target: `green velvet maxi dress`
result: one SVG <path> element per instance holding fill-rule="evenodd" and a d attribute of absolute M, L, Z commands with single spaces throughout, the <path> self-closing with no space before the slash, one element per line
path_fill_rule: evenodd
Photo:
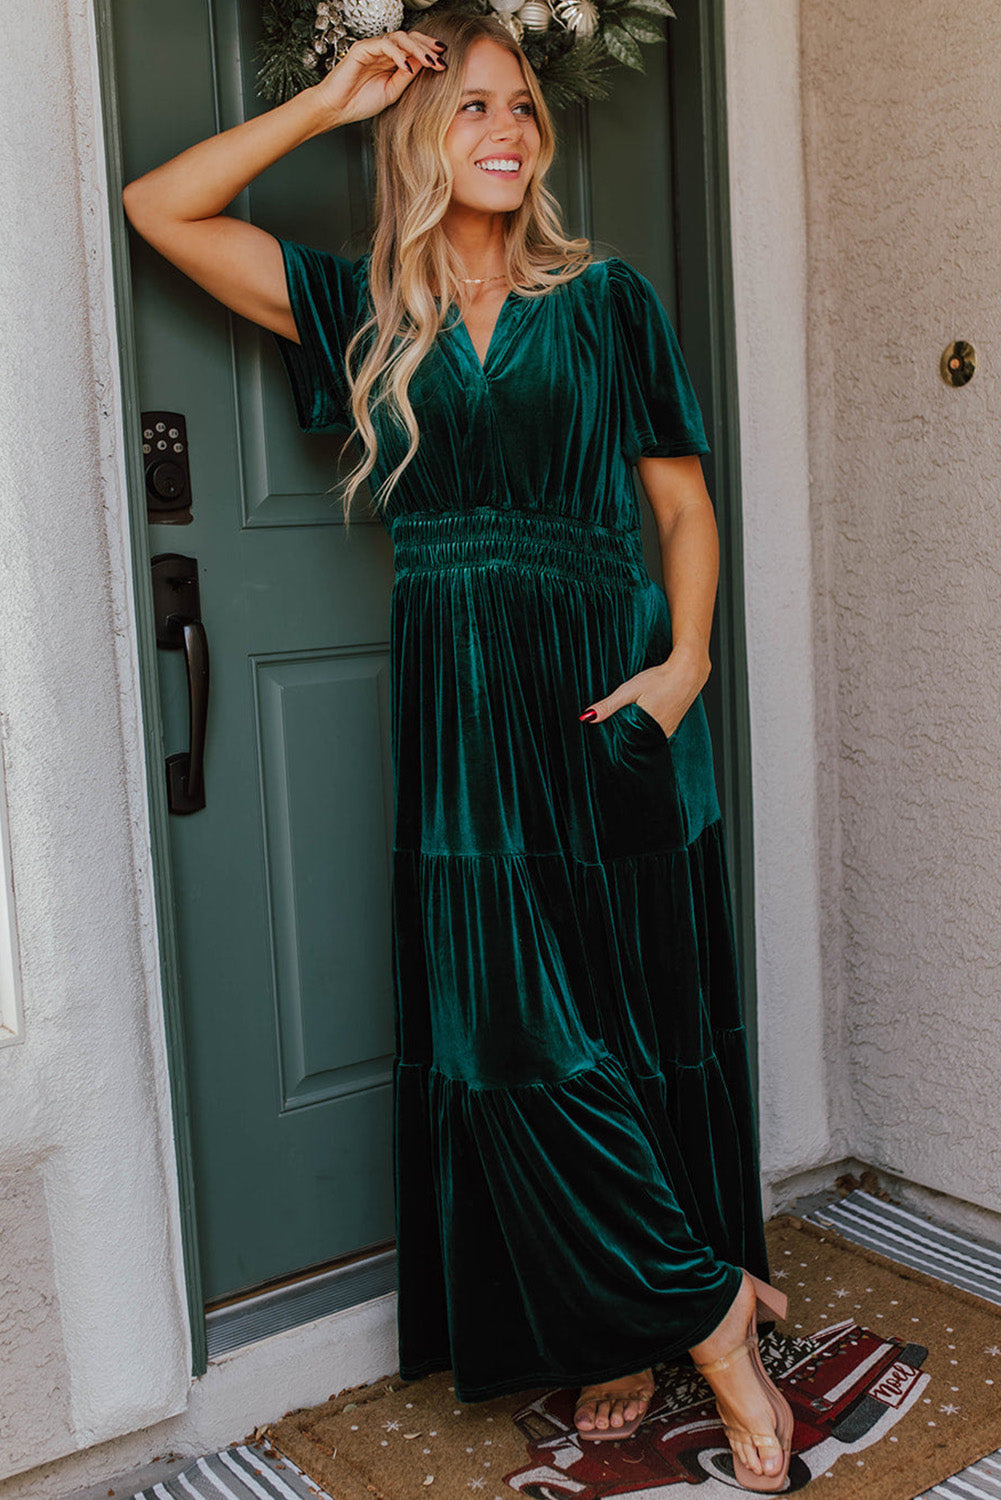
<path fill-rule="evenodd" d="M 724 840 L 705 709 L 700 695 L 670 738 L 651 714 L 632 702 L 601 723 L 580 722 L 585 707 L 671 652 L 669 601 L 644 566 L 634 465 L 639 456 L 710 452 L 677 336 L 650 281 L 617 256 L 535 299 L 509 292 L 482 366 L 455 308 L 409 387 L 422 438 L 384 513 L 397 567 L 391 599 L 392 750 L 395 797 L 392 937 L 397 1049 L 393 1084 L 400 1374 L 407 1379 L 451 1368 L 457 1397 L 468 1402 L 534 1387 L 580 1385 L 681 1357 L 721 1320 L 746 1269 L 767 1278 L 756 1144 Z M 352 424 L 343 349 L 367 311 L 367 263 L 281 241 L 299 346 L 276 334 L 303 432 Z M 380 407 L 375 416 L 380 445 L 372 491 L 401 459 L 408 440 Z"/>

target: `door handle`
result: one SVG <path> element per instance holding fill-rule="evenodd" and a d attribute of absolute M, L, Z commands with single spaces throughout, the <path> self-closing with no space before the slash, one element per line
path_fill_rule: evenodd
<path fill-rule="evenodd" d="M 207 634 L 201 618 L 196 559 L 175 553 L 165 553 L 152 558 L 154 608 L 157 645 L 166 649 L 184 649 L 189 701 L 189 749 L 165 757 L 169 811 L 180 814 L 194 813 L 206 806 L 204 768 L 209 693 L 209 656 Z"/>

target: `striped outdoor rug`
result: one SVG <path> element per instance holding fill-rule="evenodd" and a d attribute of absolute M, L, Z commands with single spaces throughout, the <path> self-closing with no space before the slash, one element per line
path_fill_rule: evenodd
<path fill-rule="evenodd" d="M 811 1222 L 833 1228 L 839 1235 L 1001 1306 L 1001 1251 L 933 1224 L 903 1208 L 858 1189 L 837 1202 L 801 1216 Z M 317 1500 L 333 1500 L 291 1461 L 265 1444 L 239 1444 L 191 1463 L 174 1476 L 135 1494 L 132 1500 Z M 1001 1500 L 1001 1449 L 919 1496 L 915 1500 Z"/>
<path fill-rule="evenodd" d="M 209 1456 L 196 1460 L 172 1477 L 135 1494 L 134 1500 L 313 1500 L 326 1494 L 292 1462 L 278 1454 L 267 1443 L 236 1445 Z"/>
<path fill-rule="evenodd" d="M 802 1216 L 809 1221 L 835 1229 L 837 1233 L 914 1269 L 920 1270 L 1001 1306 L 1001 1251 L 980 1244 L 958 1233 L 941 1228 L 897 1205 L 883 1201 L 859 1188 L 839 1201 Z"/>

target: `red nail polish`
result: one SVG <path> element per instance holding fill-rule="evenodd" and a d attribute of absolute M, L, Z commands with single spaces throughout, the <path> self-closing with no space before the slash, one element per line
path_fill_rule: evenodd
<path fill-rule="evenodd" d="M 578 717 L 583 721 L 589 721 L 597 717 L 597 712 L 595 708 L 590 708 Z"/>

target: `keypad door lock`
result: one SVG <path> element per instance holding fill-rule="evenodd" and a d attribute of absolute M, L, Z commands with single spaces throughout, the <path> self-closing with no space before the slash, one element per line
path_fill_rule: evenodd
<path fill-rule="evenodd" d="M 142 441 L 148 517 L 149 522 L 163 524 L 188 524 L 192 522 L 190 476 L 185 418 L 179 413 L 153 411 L 142 413 Z"/>

